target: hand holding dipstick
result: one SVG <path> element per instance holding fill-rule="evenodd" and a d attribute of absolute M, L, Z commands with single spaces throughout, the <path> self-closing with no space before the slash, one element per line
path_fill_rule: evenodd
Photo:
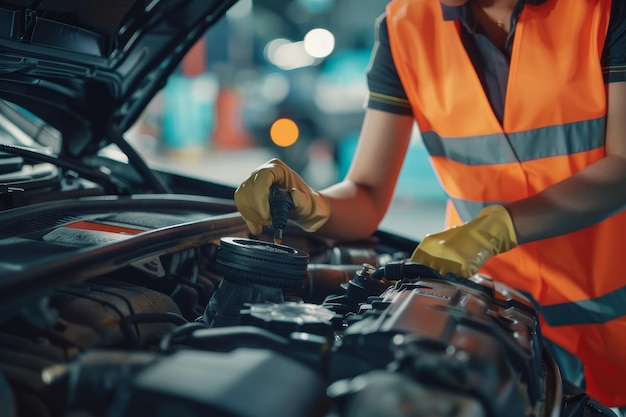
<path fill-rule="evenodd" d="M 288 189 L 281 187 L 279 184 L 275 183 L 270 187 L 269 199 L 270 211 L 272 221 L 272 225 L 274 229 L 274 237 L 273 239 L 275 244 L 281 244 L 284 228 L 287 226 L 288 214 L 295 206 L 290 193 Z"/>

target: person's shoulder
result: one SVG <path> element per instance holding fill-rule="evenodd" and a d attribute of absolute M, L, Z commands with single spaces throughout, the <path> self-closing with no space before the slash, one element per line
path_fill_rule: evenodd
<path fill-rule="evenodd" d="M 386 13 L 381 13 L 383 14 L 379 15 L 375 22 L 375 31 L 377 39 L 377 41 L 384 40 L 388 38 L 387 16 Z"/>
<path fill-rule="evenodd" d="M 377 27 L 384 26 L 388 25 L 387 24 L 387 12 L 385 11 L 376 18 L 375 23 Z"/>
<path fill-rule="evenodd" d="M 626 27 L 626 1 L 622 0 L 612 0 L 611 9 L 611 21 L 616 25 L 622 27 Z"/>
<path fill-rule="evenodd" d="M 626 48 L 626 0 L 612 0 L 611 7 L 611 11 L 607 36 L 609 42 L 613 43 L 617 42 L 620 46 L 619 48 L 623 50 Z"/>

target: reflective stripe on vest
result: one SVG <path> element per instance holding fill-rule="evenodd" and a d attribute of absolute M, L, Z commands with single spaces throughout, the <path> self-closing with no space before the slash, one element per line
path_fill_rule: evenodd
<path fill-rule="evenodd" d="M 527 198 L 567 178 L 604 157 L 604 126 L 606 114 L 606 93 L 600 62 L 610 16 L 611 0 L 591 0 L 577 1 L 549 0 L 538 6 L 525 4 L 516 25 L 502 124 L 496 117 L 461 40 L 459 21 L 444 21 L 439 0 L 392 0 L 387 7 L 387 22 L 393 59 L 439 179 L 452 201 L 448 215 L 450 225 L 469 220 L 484 206 Z M 539 302 L 543 326 L 542 333 L 579 357 L 584 364 L 588 393 L 605 404 L 626 406 L 626 391 L 623 380 L 626 370 L 626 301 L 626 278 L 621 261 L 624 255 L 620 243 L 626 235 L 626 211 L 595 225 L 570 234 L 523 245 L 489 260 L 482 270 L 497 280 L 531 294 Z"/>
<path fill-rule="evenodd" d="M 459 138 L 443 138 L 434 131 L 424 132 L 422 136 L 425 145 L 435 164 L 441 168 L 441 172 L 456 172 L 457 166 L 449 162 L 480 167 L 487 164 L 491 166 L 489 174 L 492 178 L 497 176 L 496 171 L 508 170 L 505 164 L 523 163 L 544 158 L 567 157 L 571 155 L 592 151 L 599 156 L 587 155 L 593 160 L 604 155 L 604 118 L 542 128 L 534 131 L 515 132 L 507 135 L 503 133 L 489 135 Z M 464 221 L 468 221 L 475 217 L 482 208 L 494 204 L 503 204 L 526 196 L 526 186 L 511 189 L 511 184 L 504 184 L 517 195 L 498 195 L 503 200 L 489 200 L 489 196 L 478 190 L 477 195 L 466 189 L 461 192 L 469 198 L 455 197 L 460 194 L 452 184 L 448 183 L 447 191 L 460 218 Z M 445 165 L 454 165 L 453 167 L 446 169 Z M 562 177 L 568 176 L 569 172 L 565 172 Z M 577 160 L 583 155 L 578 155 Z M 499 194 L 499 190 L 494 191 Z"/>
<path fill-rule="evenodd" d="M 597 298 L 546 306 L 539 306 L 539 309 L 548 324 L 552 326 L 562 326 L 578 324 L 599 324 L 606 323 L 626 315 L 626 285 L 616 290 Z"/>
<path fill-rule="evenodd" d="M 434 131 L 422 132 L 422 138 L 430 155 L 436 157 L 445 157 L 451 160 L 468 165 L 503 164 L 513 162 L 522 162 L 546 157 L 563 156 L 579 152 L 583 152 L 602 147 L 604 143 L 604 118 L 598 118 L 593 120 L 589 120 L 562 125 L 550 126 L 531 131 L 517 132 L 507 134 L 495 134 L 479 136 L 456 138 L 443 138 Z"/>

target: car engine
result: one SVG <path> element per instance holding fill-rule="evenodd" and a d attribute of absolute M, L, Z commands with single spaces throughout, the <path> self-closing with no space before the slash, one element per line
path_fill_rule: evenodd
<path fill-rule="evenodd" d="M 443 276 L 419 264 L 405 262 L 415 243 L 381 231 L 358 242 L 334 242 L 287 225 L 282 244 L 272 243 L 271 231 L 250 239 L 241 217 L 229 206 L 211 198 L 172 196 L 106 198 L 94 195 L 77 200 L 51 201 L 6 212 L 0 231 L 0 246 L 16 260 L 0 266 L 27 284 L 11 286 L 0 329 L 0 415 L 10 417 L 182 416 L 283 417 L 466 416 L 611 416 L 612 412 L 560 377 L 558 366 L 543 346 L 534 305 L 520 293 L 480 274 L 468 279 L 452 275 Z"/>

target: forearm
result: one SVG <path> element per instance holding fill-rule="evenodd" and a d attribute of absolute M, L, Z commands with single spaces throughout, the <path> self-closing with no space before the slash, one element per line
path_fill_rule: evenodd
<path fill-rule="evenodd" d="M 382 219 L 389 204 L 390 196 L 376 196 L 374 190 L 347 180 L 321 191 L 331 203 L 331 215 L 323 227 L 319 229 L 319 233 L 330 238 L 341 240 L 352 240 L 366 237 L 373 233 Z"/>
<path fill-rule="evenodd" d="M 321 191 L 331 204 L 331 211 L 329 219 L 319 232 L 329 237 L 344 240 L 352 240 L 368 236 L 376 230 L 390 203 L 409 143 L 414 122 L 412 117 L 368 109 L 365 115 L 359 141 L 351 166 L 344 181 Z"/>
<path fill-rule="evenodd" d="M 593 225 L 617 213 L 626 207 L 626 157 L 614 154 L 608 156 L 580 171 L 571 177 L 546 189 L 540 193 L 528 198 L 505 205 L 512 217 L 519 244 L 569 233 Z"/>

